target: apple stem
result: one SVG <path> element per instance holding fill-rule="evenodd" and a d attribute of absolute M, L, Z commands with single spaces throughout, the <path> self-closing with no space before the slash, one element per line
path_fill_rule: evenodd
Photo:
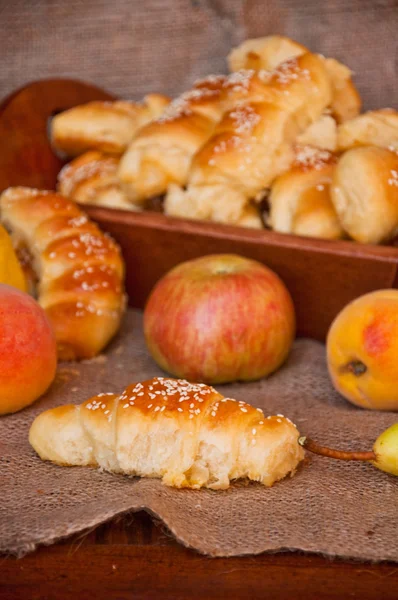
<path fill-rule="evenodd" d="M 310 438 L 303 436 L 298 439 L 299 444 L 307 450 L 319 455 L 335 459 L 343 460 L 366 461 L 372 461 L 376 460 L 376 455 L 373 451 L 361 452 L 344 451 L 333 449 L 320 445 Z"/>

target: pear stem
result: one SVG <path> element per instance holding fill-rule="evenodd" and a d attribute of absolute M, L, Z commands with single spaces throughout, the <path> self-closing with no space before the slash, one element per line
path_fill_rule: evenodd
<path fill-rule="evenodd" d="M 320 445 L 310 438 L 304 436 L 299 438 L 298 443 L 307 450 L 316 454 L 335 459 L 343 460 L 366 461 L 372 461 L 376 460 L 376 455 L 373 451 L 361 452 L 344 451 L 333 449 Z"/>

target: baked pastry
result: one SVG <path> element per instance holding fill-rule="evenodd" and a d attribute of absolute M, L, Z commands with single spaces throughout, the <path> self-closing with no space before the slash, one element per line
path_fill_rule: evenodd
<path fill-rule="evenodd" d="M 142 128 L 131 143 L 121 160 L 118 174 L 124 191 L 133 203 L 141 205 L 149 198 L 165 193 L 170 183 L 185 184 L 192 157 L 211 135 L 217 122 L 222 116 L 225 91 L 223 87 L 226 76 L 212 76 L 196 83 L 193 88 L 173 101 L 160 117 Z"/>
<path fill-rule="evenodd" d="M 189 183 L 186 191 L 171 185 L 165 201 L 165 213 L 177 216 L 185 216 L 228 223 L 238 223 L 250 200 L 255 198 L 279 175 L 288 169 L 294 158 L 293 143 L 298 135 L 319 118 L 330 102 L 331 96 L 330 82 L 321 57 L 308 53 L 299 57 L 288 60 L 271 73 L 250 71 L 236 73 L 246 91 L 245 100 L 226 113 L 209 140 L 194 157 L 189 175 Z"/>
<path fill-rule="evenodd" d="M 307 48 L 285 36 L 275 35 L 271 35 L 266 37 L 249 39 L 244 42 L 230 52 L 227 58 L 229 70 L 235 72 L 243 69 L 264 70 L 272 71 L 285 61 L 308 52 Z"/>
<path fill-rule="evenodd" d="M 359 146 L 376 146 L 398 150 L 398 112 L 393 109 L 387 108 L 367 112 L 359 116 L 340 125 L 337 131 L 337 142 L 338 150 L 342 151 Z"/>
<path fill-rule="evenodd" d="M 337 125 L 335 119 L 329 114 L 326 111 L 321 117 L 312 124 L 301 134 L 296 138 L 296 144 L 300 146 L 309 146 L 316 148 L 327 150 L 331 152 L 335 152 L 337 148 Z"/>
<path fill-rule="evenodd" d="M 106 155 L 97 151 L 89 151 L 72 160 L 69 164 L 65 165 L 58 175 L 57 191 L 62 195 L 82 204 L 102 206 L 127 210 L 138 210 L 138 207 L 129 202 L 126 196 L 121 189 L 117 173 L 119 161 L 117 157 Z"/>
<path fill-rule="evenodd" d="M 393 238 L 398 232 L 398 154 L 387 149 L 369 146 L 350 149 L 342 155 L 335 169 L 331 187 L 331 198 L 343 228 L 354 240 L 364 243 L 376 243 L 386 242 Z"/>
<path fill-rule="evenodd" d="M 141 129 L 132 141 L 120 164 L 119 175 L 124 190 L 131 201 L 137 204 L 144 204 L 148 198 L 166 193 L 169 184 L 185 185 L 193 156 L 207 141 L 212 135 L 223 114 L 243 101 L 259 99 L 264 102 L 264 86 L 260 79 L 253 77 L 254 69 L 232 73 L 229 77 L 222 75 L 212 75 L 195 83 L 192 89 L 175 99 L 159 118 Z M 283 58 L 283 53 L 275 53 L 272 63 L 278 66 Z"/>
<path fill-rule="evenodd" d="M 96 101 L 74 107 L 55 116 L 51 122 L 51 140 L 55 149 L 69 156 L 75 156 L 90 150 L 98 150 L 102 152 L 119 155 L 123 153 L 129 143 L 139 128 L 153 119 L 159 117 L 171 100 L 167 97 L 159 94 L 150 94 L 144 98 L 142 104 L 126 101 L 104 102 Z"/>
<path fill-rule="evenodd" d="M 181 380 L 160 377 L 131 385 L 119 396 L 115 394 L 99 394 L 79 406 L 67 405 L 47 410 L 34 420 L 29 433 L 29 442 L 41 458 L 62 465 L 92 465 L 116 473 L 162 478 L 163 483 L 177 487 L 227 489 L 232 479 L 248 478 L 268 486 L 294 472 L 303 457 L 303 451 L 298 442 L 299 434 L 294 424 L 282 415 L 265 417 L 262 411 L 242 401 L 225 398 L 211 387 L 203 384 L 194 384 Z"/>
<path fill-rule="evenodd" d="M 235 71 L 239 69 L 272 70 L 281 62 L 292 57 L 297 57 L 309 51 L 306 47 L 288 38 L 281 36 L 268 36 L 260 38 L 249 39 L 236 48 L 232 50 L 228 58 L 230 70 Z M 361 100 L 358 92 L 351 78 L 352 73 L 350 69 L 335 59 L 321 57 L 324 61 L 330 78 L 333 91 L 330 107 L 333 117 L 340 123 L 353 118 L 360 113 L 361 106 Z"/>
<path fill-rule="evenodd" d="M 274 231 L 318 238 L 333 239 L 339 239 L 344 235 L 330 197 L 330 185 L 337 160 L 335 156 L 327 151 L 306 146 L 297 148 L 295 162 L 292 168 L 274 181 L 268 199 L 270 206 L 269 224 Z"/>
<path fill-rule="evenodd" d="M 123 288 L 124 266 L 120 250 L 113 240 L 105 234 L 79 210 L 75 203 L 55 193 L 20 187 L 14 187 L 3 192 L 0 197 L 1 221 L 10 232 L 17 251 L 25 253 L 25 260 L 37 277 L 37 299 L 46 312 L 52 324 L 57 341 L 59 360 L 73 360 L 93 357 L 103 349 L 119 328 L 125 305 L 125 297 Z"/>
<path fill-rule="evenodd" d="M 325 58 L 325 65 L 331 80 L 333 91 L 332 100 L 330 107 L 332 114 L 338 123 L 342 123 L 355 117 L 360 113 L 362 103 L 359 93 L 352 80 L 352 72 L 347 66 L 332 58 Z"/>

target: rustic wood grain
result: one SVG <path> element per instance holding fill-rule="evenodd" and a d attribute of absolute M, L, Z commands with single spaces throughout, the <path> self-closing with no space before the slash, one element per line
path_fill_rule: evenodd
<path fill-rule="evenodd" d="M 112 96 L 103 90 L 81 81 L 52 79 L 35 82 L 12 93 L 0 103 L 0 137 L 3 141 L 0 152 L 0 185 L 1 191 L 10 186 L 21 185 L 43 189 L 53 189 L 57 175 L 64 163 L 52 150 L 48 136 L 49 121 L 54 114 L 80 104 L 94 100 L 112 100 Z"/>
<path fill-rule="evenodd" d="M 91 533 L 75 537 L 72 541 L 47 548 L 42 548 L 22 559 L 8 558 L 0 559 L 0 600 L 52 600 L 57 598 L 90 600 L 115 599 L 119 600 L 171 598 L 177 600 L 200 598 L 212 599 L 229 598 L 236 600 L 251 598 L 344 600 L 350 598 L 365 600 L 395 600 L 398 583 L 398 568 L 396 564 L 386 563 L 375 565 L 327 559 L 317 556 L 294 553 L 223 559 L 211 559 L 178 545 L 160 524 L 152 524 L 150 517 L 143 512 L 111 524 L 106 524 Z"/>

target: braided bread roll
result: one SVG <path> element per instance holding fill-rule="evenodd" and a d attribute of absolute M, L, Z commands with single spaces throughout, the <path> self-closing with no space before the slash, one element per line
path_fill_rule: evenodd
<path fill-rule="evenodd" d="M 121 188 L 117 173 L 119 158 L 94 151 L 89 151 L 79 156 L 63 167 L 58 175 L 57 190 L 60 194 L 81 204 L 94 205 L 127 210 L 139 210 L 136 206 L 130 203 Z"/>
<path fill-rule="evenodd" d="M 231 50 L 227 58 L 229 70 L 233 72 L 244 69 L 263 70 L 271 71 L 275 69 L 282 63 L 291 58 L 301 55 L 309 51 L 306 47 L 296 42 L 285 36 L 276 35 L 266 36 L 267 37 L 249 39 L 245 41 L 237 47 Z"/>
<path fill-rule="evenodd" d="M 337 125 L 335 119 L 329 114 L 325 113 L 311 125 L 301 134 L 296 138 L 296 144 L 300 146 L 309 146 L 316 148 L 333 152 L 337 151 Z"/>
<path fill-rule="evenodd" d="M 370 146 L 365 146 L 352 149 L 343 154 L 334 171 L 331 189 L 331 198 L 343 228 L 354 240 L 364 243 L 380 243 L 390 241 L 398 232 L 398 153 L 382 148 Z"/>
<path fill-rule="evenodd" d="M 268 36 L 247 40 L 231 51 L 228 60 L 230 70 L 235 71 L 239 69 L 272 70 L 279 64 L 290 58 L 301 56 L 309 51 L 306 47 L 284 36 Z M 361 99 L 357 90 L 351 79 L 352 73 L 347 66 L 332 58 L 322 58 L 331 81 L 333 91 L 330 106 L 333 117 L 340 123 L 353 118 L 359 114 L 361 107 Z"/>
<path fill-rule="evenodd" d="M 90 150 L 96 150 L 107 153 L 119 155 L 123 153 L 129 143 L 139 128 L 153 119 L 159 117 L 171 100 L 167 97 L 159 94 L 151 94 L 146 96 L 141 104 L 127 101 L 104 102 L 96 101 L 74 107 L 55 116 L 51 123 L 51 140 L 55 149 L 64 153 L 68 156 L 75 156 Z"/>
<path fill-rule="evenodd" d="M 268 486 L 294 472 L 303 457 L 303 451 L 298 442 L 299 433 L 294 424 L 281 415 L 266 418 L 261 410 L 241 401 L 225 398 L 211 387 L 203 384 L 191 384 L 186 381 L 159 377 L 129 386 L 120 396 L 113 394 L 100 394 L 79 406 L 67 405 L 48 410 L 37 417 L 32 424 L 29 435 L 29 442 L 41 458 L 62 465 L 87 465 L 98 466 L 110 472 L 160 478 L 167 485 L 178 487 L 223 489 L 228 488 L 231 480 L 247 478 Z"/>
<path fill-rule="evenodd" d="M 337 130 L 337 146 L 339 151 L 344 151 L 351 148 L 361 146 L 375 146 L 398 150 L 398 112 L 393 109 L 386 108 L 378 110 L 369 111 L 359 116 L 340 125 Z"/>
<path fill-rule="evenodd" d="M 247 207 L 250 199 L 254 199 L 279 175 L 289 168 L 294 158 L 293 143 L 298 135 L 319 118 L 331 99 L 331 84 L 322 60 L 318 56 L 308 53 L 284 63 L 271 73 L 260 71 L 239 72 L 242 87 L 246 90 L 245 101 L 226 113 L 210 139 L 194 157 L 189 175 L 189 184 L 186 191 L 171 185 L 165 201 L 166 214 L 231 223 L 238 223 Z"/>
<path fill-rule="evenodd" d="M 248 90 L 248 71 L 239 71 L 227 77 L 223 75 L 212 75 L 195 83 L 192 89 L 175 99 L 159 118 L 141 129 L 131 143 L 120 164 L 119 175 L 124 190 L 133 203 L 142 204 L 149 198 L 166 193 L 170 183 L 182 186 L 186 183 L 193 156 L 207 141 L 213 134 L 216 126 L 225 112 L 243 101 L 247 102 L 249 95 L 254 101 L 257 97 L 263 100 L 263 84 L 257 85 L 254 78 Z M 286 57 L 284 52 L 274 53 L 273 64 L 278 65 Z M 253 77 L 254 71 L 250 69 L 249 74 Z"/>
<path fill-rule="evenodd" d="M 318 238 L 331 239 L 340 239 L 344 234 L 330 197 L 330 187 L 337 160 L 333 153 L 306 146 L 297 151 L 295 162 L 292 168 L 274 181 L 269 197 L 270 211 L 269 224 L 275 231 Z"/>
<path fill-rule="evenodd" d="M 125 305 L 125 299 L 123 287 L 124 266 L 119 247 L 79 210 L 73 202 L 53 192 L 40 191 L 22 187 L 10 188 L 0 195 L 1 221 L 11 233 L 16 249 L 29 256 L 30 265 L 36 275 L 38 301 L 47 313 L 55 332 L 60 360 L 73 360 L 93 357 L 102 350 L 118 330 Z"/>
<path fill-rule="evenodd" d="M 197 82 L 193 88 L 173 101 L 160 117 L 142 128 L 131 143 L 121 161 L 118 174 L 124 191 L 132 202 L 139 205 L 151 197 L 163 194 L 170 183 L 185 184 L 192 157 L 211 135 L 217 122 L 221 118 L 223 110 L 222 101 L 225 95 L 223 87 L 226 76 L 211 76 L 204 80 Z"/>

